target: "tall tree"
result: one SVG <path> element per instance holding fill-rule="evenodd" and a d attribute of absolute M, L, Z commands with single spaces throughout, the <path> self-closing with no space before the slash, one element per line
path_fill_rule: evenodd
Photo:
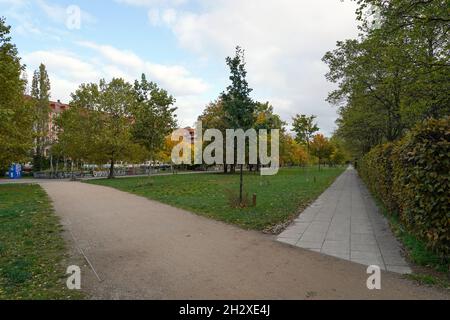
<path fill-rule="evenodd" d="M 203 131 L 210 129 L 215 129 L 220 131 L 225 138 L 226 130 L 230 128 L 230 125 L 228 125 L 223 102 L 220 98 L 215 101 L 208 104 L 202 114 L 198 117 L 198 121 L 202 121 L 202 127 Z M 227 154 L 223 153 L 223 167 L 224 173 L 228 173 L 228 165 L 226 162 L 226 155 Z M 226 142 L 224 138 L 223 143 L 223 150 L 227 149 L 226 148 Z"/>
<path fill-rule="evenodd" d="M 110 163 L 109 178 L 114 178 L 114 173 L 115 165 L 118 161 L 135 160 L 144 160 L 147 154 L 141 145 L 134 141 L 132 131 L 133 124 L 132 111 L 138 103 L 133 86 L 122 79 L 113 78 L 108 84 L 105 80 L 100 80 L 99 84 L 83 84 L 72 96 L 71 105 L 77 107 L 86 109 L 95 115 L 88 118 L 91 122 L 90 127 L 93 126 L 93 135 L 94 141 L 91 150 L 93 151 L 88 157 L 97 163 L 103 163 L 108 161 Z M 63 126 L 62 130 L 66 131 Z"/>
<path fill-rule="evenodd" d="M 308 155 L 303 145 L 299 144 L 291 135 L 287 134 L 282 134 L 280 138 L 281 163 L 284 167 L 284 165 L 292 165 L 303 166 L 307 164 L 308 160 Z"/>
<path fill-rule="evenodd" d="M 317 157 L 318 159 L 319 171 L 321 168 L 322 160 L 328 159 L 332 154 L 334 150 L 332 145 L 329 140 L 321 134 L 316 134 L 318 135 L 315 135 L 312 141 L 310 146 L 311 154 Z"/>
<path fill-rule="evenodd" d="M 255 105 L 254 123 L 253 128 L 258 131 L 263 129 L 264 130 L 270 130 L 277 129 L 281 131 L 280 143 L 283 144 L 285 136 L 285 130 L 286 122 L 282 121 L 280 116 L 274 113 L 274 109 L 272 105 L 268 102 L 262 103 L 257 101 Z M 259 141 L 259 144 L 264 143 L 271 145 L 271 135 L 268 136 L 268 141 Z M 260 171 L 260 158 L 258 152 L 258 158 L 257 171 Z M 260 139 L 258 136 L 258 140 Z"/>
<path fill-rule="evenodd" d="M 330 69 L 326 79 L 338 84 L 338 89 L 330 93 L 328 101 L 340 108 L 339 128 L 338 132 L 358 154 L 364 153 L 380 142 L 397 140 L 418 122 L 429 117 L 444 117 L 450 115 L 450 84 L 449 80 L 450 57 L 448 53 L 450 49 L 450 27 L 448 13 L 448 1 L 442 0 L 431 1 L 413 0 L 355 0 L 358 4 L 357 16 L 360 22 L 360 38 L 353 40 L 339 41 L 336 50 L 327 53 L 323 59 Z"/>
<path fill-rule="evenodd" d="M 226 62 L 230 70 L 231 75 L 230 76 L 231 83 L 227 88 L 226 92 L 222 93 L 221 99 L 223 100 L 226 121 L 231 126 L 230 129 L 242 129 L 245 131 L 253 127 L 254 122 L 255 104 L 250 95 L 252 91 L 247 82 L 246 77 L 247 75 L 244 50 L 238 46 L 234 57 L 227 57 Z M 240 164 L 240 201 L 242 204 L 243 196 L 243 164 Z"/>
<path fill-rule="evenodd" d="M 310 148 L 310 144 L 311 140 L 315 133 L 319 131 L 319 128 L 316 122 L 315 123 L 316 116 L 312 115 L 311 116 L 303 115 L 296 115 L 293 119 L 293 130 L 296 134 L 296 141 L 307 146 L 307 150 L 309 154 Z"/>
<path fill-rule="evenodd" d="M 99 133 L 100 129 L 100 114 L 96 111 L 90 110 L 76 105 L 72 105 L 71 108 L 62 113 L 56 120 L 58 131 L 58 141 L 53 147 L 52 153 L 60 156 L 70 158 L 72 164 L 74 164 L 85 161 L 95 163 Z"/>
<path fill-rule="evenodd" d="M 284 131 L 284 127 L 286 124 L 281 118 L 278 114 L 274 113 L 274 109 L 272 105 L 268 102 L 262 103 L 257 101 L 255 105 L 254 125 L 253 127 L 257 130 L 264 129 L 268 130 L 273 129 L 278 129 Z"/>
<path fill-rule="evenodd" d="M 132 131 L 133 137 L 136 142 L 146 147 L 153 161 L 155 156 L 164 146 L 165 137 L 175 129 L 177 124 L 175 112 L 178 109 L 174 107 L 175 100 L 173 96 L 169 95 L 167 91 L 158 87 L 156 83 L 148 82 L 145 75 L 142 73 L 141 81 L 135 81 L 134 88 L 136 94 L 137 102 L 129 109 L 134 120 Z"/>
<path fill-rule="evenodd" d="M 380 37 L 392 42 L 396 41 L 399 48 L 407 58 L 402 60 L 396 59 L 393 63 L 408 71 L 408 77 L 405 86 L 404 106 L 401 111 L 405 123 L 409 128 L 417 122 L 429 117 L 440 117 L 450 114 L 450 92 L 449 83 L 450 57 L 448 53 L 450 49 L 450 32 L 449 3 L 445 0 L 424 1 L 420 0 L 394 0 L 390 1 L 372 0 L 364 0 L 359 2 L 358 17 L 362 24 L 362 29 L 366 31 L 369 37 Z M 373 11 L 377 11 L 382 23 L 376 28 L 370 28 L 371 16 Z M 370 6 L 372 10 L 366 10 Z"/>
<path fill-rule="evenodd" d="M 5 19 L 0 18 L 0 170 L 6 167 L 13 162 L 22 162 L 27 160 L 29 152 L 32 146 L 32 112 L 30 103 L 24 97 L 26 81 L 20 77 L 24 69 L 20 60 L 16 46 L 11 42 L 10 31 L 10 27 L 6 25 Z"/>
<path fill-rule="evenodd" d="M 32 83 L 31 94 L 35 104 L 35 143 L 34 170 L 37 171 L 44 169 L 44 161 L 46 157 L 46 151 L 49 146 L 49 129 L 50 105 L 50 82 L 46 68 L 44 64 L 40 64 L 39 69 L 34 72 Z"/>

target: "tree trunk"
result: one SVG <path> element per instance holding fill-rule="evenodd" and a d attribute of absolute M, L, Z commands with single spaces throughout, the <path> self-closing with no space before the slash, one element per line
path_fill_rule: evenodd
<path fill-rule="evenodd" d="M 51 178 L 55 177 L 54 176 L 54 172 L 53 161 L 53 156 L 51 152 L 50 155 L 50 166 Z"/>
<path fill-rule="evenodd" d="M 113 179 L 114 177 L 114 167 L 115 161 L 114 163 L 114 158 L 112 158 L 111 161 L 110 170 L 108 179 Z"/>
<path fill-rule="evenodd" d="M 224 168 L 223 171 L 224 169 L 224 174 L 227 174 L 228 172 L 228 165 L 226 164 L 224 164 Z"/>
<path fill-rule="evenodd" d="M 73 169 L 74 171 L 74 162 L 75 161 L 71 160 L 71 180 L 74 181 L 75 179 Z"/>
<path fill-rule="evenodd" d="M 242 206 L 243 202 L 243 166 L 241 163 L 240 168 L 240 203 Z"/>
<path fill-rule="evenodd" d="M 60 161 L 59 157 L 57 157 L 56 164 L 55 172 L 57 175 L 59 168 L 59 161 Z"/>

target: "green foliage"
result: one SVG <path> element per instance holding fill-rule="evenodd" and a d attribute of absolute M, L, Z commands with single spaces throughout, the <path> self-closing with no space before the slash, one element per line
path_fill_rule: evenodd
<path fill-rule="evenodd" d="M 198 117 L 198 121 L 201 121 L 203 126 L 203 130 L 211 129 L 215 129 L 220 131 L 225 138 L 226 134 L 226 130 L 233 127 L 228 122 L 223 100 L 220 98 L 215 101 L 208 104 L 202 114 Z M 281 130 L 282 135 L 285 130 L 283 126 L 287 125 L 281 120 L 280 116 L 274 113 L 273 106 L 268 102 L 263 103 L 259 102 L 256 102 L 253 117 L 254 121 L 253 126 L 254 130 L 267 129 L 265 130 L 277 129 Z M 223 143 L 224 151 L 226 148 L 226 139 L 224 138 Z M 227 171 L 227 166 L 224 166 L 225 174 Z M 226 156 L 224 152 L 224 163 Z M 206 142 L 204 146 L 205 147 L 207 146 Z"/>
<path fill-rule="evenodd" d="M 75 162 L 83 160 L 94 162 L 100 158 L 96 153 L 97 141 L 99 136 L 100 124 L 99 113 L 94 111 L 83 108 L 76 105 L 73 105 L 72 107 L 64 112 L 57 118 L 56 122 L 58 129 L 58 143 L 53 146 L 53 153 L 61 157 L 68 157 Z"/>
<path fill-rule="evenodd" d="M 5 20 L 0 17 L 0 170 L 4 169 L 13 162 L 23 162 L 28 160 L 29 154 L 28 153 L 32 146 L 33 139 L 32 132 L 32 115 L 30 102 L 24 99 L 24 95 L 26 83 L 21 77 L 24 68 L 21 64 L 18 54 L 16 46 L 11 43 L 10 32 L 10 27 L 6 25 Z"/>
<path fill-rule="evenodd" d="M 147 81 L 145 75 L 142 75 L 141 82 L 136 81 L 134 87 L 122 79 L 113 79 L 108 83 L 104 80 L 100 80 L 99 84 L 92 83 L 81 85 L 76 92 L 72 94 L 71 108 L 63 113 L 57 120 L 59 130 L 58 139 L 58 144 L 54 146 L 54 152 L 59 155 L 69 157 L 74 160 L 102 164 L 110 162 L 110 177 L 113 177 L 115 163 L 119 161 L 144 161 L 150 158 L 154 159 L 163 148 L 166 136 L 176 125 L 175 110 L 173 106 L 175 99 L 164 90 L 159 88 L 155 83 Z"/>
<path fill-rule="evenodd" d="M 245 67 L 244 49 L 237 47 L 235 57 L 227 57 L 226 60 L 227 64 L 230 69 L 230 76 L 231 84 L 227 87 L 227 91 L 222 94 L 221 99 L 223 102 L 224 109 L 227 122 L 231 127 L 227 129 L 242 129 L 246 130 L 252 128 L 254 121 L 255 104 L 250 95 L 252 90 L 248 85 L 246 78 L 247 74 Z"/>
<path fill-rule="evenodd" d="M 223 101 L 221 99 L 217 99 L 217 100 L 208 104 L 201 115 L 198 117 L 198 121 L 202 121 L 203 127 L 204 130 L 209 129 L 216 129 L 220 131 L 224 137 L 226 134 L 226 130 L 230 128 L 230 126 L 227 122 Z"/>
<path fill-rule="evenodd" d="M 307 146 L 309 153 L 310 144 L 313 137 L 315 133 L 319 131 L 319 127 L 315 122 L 316 116 L 312 115 L 311 116 L 301 115 L 296 115 L 293 119 L 293 130 L 296 134 L 296 141 Z"/>
<path fill-rule="evenodd" d="M 311 143 L 310 148 L 311 155 L 312 155 L 318 158 L 319 169 L 321 165 L 323 160 L 328 159 L 329 159 L 335 149 L 328 139 L 321 134 L 316 134 L 318 135 L 315 135 Z"/>
<path fill-rule="evenodd" d="M 133 136 L 133 126 L 135 122 L 132 116 L 140 107 L 133 86 L 121 79 L 113 79 L 109 84 L 102 80 L 97 84 L 82 84 L 77 91 L 72 94 L 71 110 L 64 112 L 58 122 L 60 136 L 56 151 L 72 158 L 101 164 L 107 162 L 111 163 L 110 172 L 110 177 L 114 177 L 114 166 L 117 161 L 141 161 L 145 160 L 147 153 L 143 145 L 137 143 Z"/>
<path fill-rule="evenodd" d="M 333 165 L 343 165 L 347 159 L 346 156 L 345 152 L 341 149 L 337 147 L 334 147 L 334 151 L 332 153 L 330 157 L 330 164 Z"/>
<path fill-rule="evenodd" d="M 448 1 L 440 0 L 435 1 L 405 0 L 356 0 L 358 4 L 357 16 L 360 21 L 360 35 L 358 39 L 339 41 L 336 49 L 325 54 L 323 60 L 330 67 L 326 79 L 337 84 L 338 88 L 329 94 L 328 101 L 339 107 L 338 134 L 344 138 L 356 156 L 361 156 L 378 144 L 396 140 L 417 123 L 431 117 L 438 118 L 450 115 L 450 84 L 449 80 L 450 20 L 448 14 Z"/>
<path fill-rule="evenodd" d="M 40 64 L 39 69 L 34 72 L 32 83 L 31 94 L 35 108 L 34 113 L 33 111 L 34 119 L 35 150 L 33 165 L 33 168 L 36 172 L 45 169 L 45 150 L 50 146 L 51 142 L 48 138 L 49 136 L 49 115 L 51 111 L 49 102 L 50 96 L 50 80 L 46 68 L 44 64 Z"/>
<path fill-rule="evenodd" d="M 425 268 L 416 269 L 414 274 L 410 275 L 410 277 L 420 282 L 440 286 L 444 288 L 450 288 L 450 276 L 449 272 L 450 264 L 450 259 L 444 260 L 440 255 L 435 252 L 431 251 L 424 240 L 420 239 L 405 228 L 400 221 L 398 216 L 394 215 L 376 198 L 377 203 L 383 214 L 388 218 L 390 226 L 396 236 L 400 239 L 404 246 L 409 260 L 418 266 L 425 267 Z M 428 279 L 431 281 L 420 281 L 422 280 Z"/>
<path fill-rule="evenodd" d="M 226 123 L 230 125 L 229 129 L 242 129 L 245 131 L 253 127 L 255 122 L 255 113 L 256 105 L 250 96 L 252 89 L 250 88 L 246 79 L 247 73 L 245 66 L 244 50 L 238 46 L 234 57 L 227 57 L 226 60 L 227 64 L 230 69 L 230 77 L 231 83 L 227 88 L 226 92 L 222 93 L 221 97 L 225 114 Z M 240 168 L 240 200 L 243 201 L 243 166 L 241 163 Z M 237 159 L 234 163 L 237 164 Z"/>
<path fill-rule="evenodd" d="M 360 173 L 370 188 L 383 202 L 389 212 L 397 212 L 397 202 L 393 192 L 393 163 L 391 158 L 394 146 L 393 142 L 382 145 L 380 145 L 372 149 L 372 151 L 365 156 L 358 167 Z"/>
<path fill-rule="evenodd" d="M 426 239 L 429 245 L 433 250 L 441 252 L 445 255 L 450 255 L 450 203 L 449 199 L 450 189 L 450 117 L 440 120 L 429 120 L 418 126 L 397 145 L 394 156 L 394 168 L 395 172 L 393 185 L 395 196 L 399 199 L 400 217 L 407 227 L 421 238 Z"/>
<path fill-rule="evenodd" d="M 253 126 L 255 130 L 267 129 L 265 130 L 278 129 L 284 131 L 285 122 L 281 120 L 281 117 L 277 114 L 274 113 L 274 109 L 272 105 L 268 102 L 262 103 L 257 101 L 255 105 L 254 117 L 255 121 Z"/>
<path fill-rule="evenodd" d="M 167 91 L 158 87 L 156 83 L 148 82 L 144 74 L 143 74 L 140 82 L 135 80 L 134 88 L 138 103 L 134 104 L 130 111 L 134 120 L 132 128 L 132 133 L 134 141 L 144 146 L 151 155 L 152 159 L 163 148 L 165 139 L 176 127 L 176 115 L 174 114 L 177 108 L 173 107 L 175 100 Z"/>
<path fill-rule="evenodd" d="M 371 189 L 383 202 L 391 212 L 398 212 L 400 221 L 412 234 L 425 241 L 430 249 L 447 259 L 450 252 L 450 181 L 449 177 L 450 167 L 450 117 L 439 120 L 430 119 L 420 124 L 402 139 L 396 143 L 376 147 L 364 157 L 359 166 L 361 175 Z"/>

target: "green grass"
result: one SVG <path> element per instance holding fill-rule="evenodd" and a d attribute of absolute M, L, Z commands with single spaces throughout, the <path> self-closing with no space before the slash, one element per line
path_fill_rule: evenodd
<path fill-rule="evenodd" d="M 435 286 L 448 289 L 450 288 L 450 261 L 443 259 L 427 248 L 426 243 L 413 235 L 404 228 L 400 222 L 397 214 L 389 212 L 379 199 L 376 199 L 377 204 L 383 213 L 387 218 L 394 233 L 403 244 L 406 250 L 408 260 L 415 265 L 420 267 L 415 273 L 408 276 L 411 279 L 423 284 Z"/>
<path fill-rule="evenodd" d="M 65 284 L 66 280 L 65 269 L 61 263 L 65 256 L 65 243 L 61 236 L 61 227 L 45 192 L 37 185 L 0 185 L 0 300 L 9 299 L 79 299 L 83 297 L 81 293 L 68 290 Z"/>
<path fill-rule="evenodd" d="M 257 194 L 257 207 L 233 208 L 228 201 L 227 190 L 232 190 L 236 194 L 239 189 L 239 175 L 207 174 L 176 175 L 118 179 L 109 180 L 105 179 L 88 181 L 89 183 L 113 187 L 117 189 L 146 197 L 211 218 L 240 226 L 247 229 L 274 231 L 274 227 L 288 221 L 297 215 L 299 211 L 314 200 L 346 169 L 341 167 L 338 168 L 324 168 L 320 171 L 316 168 L 298 168 L 282 169 L 276 176 L 261 176 L 255 173 L 245 172 L 244 187 L 250 198 L 253 194 Z"/>
<path fill-rule="evenodd" d="M 421 284 L 424 284 L 430 286 L 434 286 L 446 289 L 450 289 L 450 282 L 448 278 L 447 279 L 441 276 L 439 276 L 428 274 L 410 274 L 412 275 L 407 275 L 408 278 L 417 282 Z"/>

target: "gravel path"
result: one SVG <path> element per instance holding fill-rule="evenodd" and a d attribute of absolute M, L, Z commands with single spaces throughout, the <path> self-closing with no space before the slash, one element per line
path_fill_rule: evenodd
<path fill-rule="evenodd" d="M 67 238 L 79 263 L 83 262 L 75 248 L 81 248 L 102 280 L 98 280 L 86 263 L 82 268 L 82 287 L 95 299 L 312 299 L 433 299 L 450 299 L 448 292 L 419 286 L 397 274 L 386 272 L 382 273 L 382 290 L 369 291 L 366 286 L 367 275 L 365 266 L 295 247 L 275 241 L 275 237 L 256 232 L 243 230 L 236 227 L 204 218 L 157 202 L 109 188 L 77 182 L 40 182 L 52 199 L 57 213 L 65 226 Z"/>

